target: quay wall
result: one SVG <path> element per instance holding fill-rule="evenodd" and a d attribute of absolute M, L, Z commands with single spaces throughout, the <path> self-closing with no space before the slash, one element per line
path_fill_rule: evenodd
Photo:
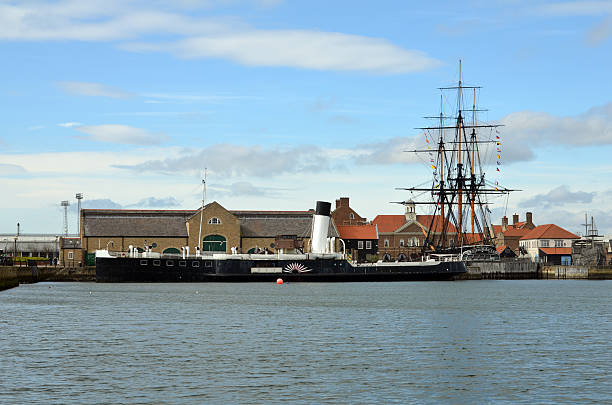
<path fill-rule="evenodd" d="M 11 288 L 16 287 L 20 284 L 31 283 L 42 281 L 95 281 L 95 267 L 70 268 L 47 266 L 42 267 L 32 266 L 0 266 L 0 291 Z"/>
<path fill-rule="evenodd" d="M 481 279 L 534 279 L 538 278 L 538 268 L 537 264 L 527 259 L 521 259 L 517 260 L 495 262 L 481 261 L 473 261 L 467 263 L 467 273 L 459 278 L 472 280 Z"/>

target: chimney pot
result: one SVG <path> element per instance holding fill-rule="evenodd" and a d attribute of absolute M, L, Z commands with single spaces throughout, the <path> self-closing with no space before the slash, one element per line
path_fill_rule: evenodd
<path fill-rule="evenodd" d="M 518 214 L 514 214 L 513 217 L 513 225 L 516 225 L 519 221 L 519 216 Z"/>

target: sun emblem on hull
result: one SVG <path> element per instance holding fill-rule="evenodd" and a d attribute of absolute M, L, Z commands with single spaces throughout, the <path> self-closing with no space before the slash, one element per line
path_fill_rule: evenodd
<path fill-rule="evenodd" d="M 283 272 L 290 273 L 300 273 L 309 272 L 313 270 L 311 269 L 300 263 L 295 263 L 295 262 L 287 265 L 283 270 Z"/>

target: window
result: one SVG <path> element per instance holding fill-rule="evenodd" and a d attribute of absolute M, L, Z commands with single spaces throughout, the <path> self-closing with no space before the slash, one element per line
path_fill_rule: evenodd
<path fill-rule="evenodd" d="M 71 260 L 74 258 L 74 253 L 72 252 L 68 252 L 68 259 Z"/>
<path fill-rule="evenodd" d="M 389 247 L 389 241 L 390 240 L 386 239 L 384 241 L 384 247 L 388 247 L 387 248 Z"/>
<path fill-rule="evenodd" d="M 547 240 L 542 240 L 541 242 L 541 246 L 544 247 L 549 247 L 549 241 Z"/>
<path fill-rule="evenodd" d="M 186 261 L 179 261 L 179 266 L 182 267 L 186 267 Z"/>
<path fill-rule="evenodd" d="M 400 239 L 400 247 L 404 247 L 404 240 L 402 239 Z"/>
<path fill-rule="evenodd" d="M 364 245 L 363 241 L 361 240 L 359 240 L 357 246 L 358 244 L 358 249 L 363 249 Z"/>
<path fill-rule="evenodd" d="M 205 267 L 210 268 L 212 267 L 212 261 L 205 261 Z"/>
<path fill-rule="evenodd" d="M 156 266 L 160 266 L 160 260 L 153 260 L 153 265 Z"/>
<path fill-rule="evenodd" d="M 209 219 L 208 224 L 221 224 L 221 220 L 220 219 L 216 217 L 213 217 Z"/>
<path fill-rule="evenodd" d="M 368 240 L 367 242 L 366 240 L 366 249 L 372 249 L 372 241 Z"/>
<path fill-rule="evenodd" d="M 175 266 L 174 265 L 174 261 L 172 260 L 167 260 L 166 262 L 166 266 L 169 267 Z"/>
<path fill-rule="evenodd" d="M 192 263 L 192 267 L 196 268 L 199 267 L 200 263 L 197 261 L 193 261 Z"/>
<path fill-rule="evenodd" d="M 349 215 L 349 219 L 353 220 L 355 218 L 354 213 L 351 212 Z"/>
<path fill-rule="evenodd" d="M 419 246 L 420 244 L 419 239 L 417 238 L 413 239 L 415 240 L 415 245 L 413 246 Z"/>
<path fill-rule="evenodd" d="M 564 241 L 562 240 L 555 240 L 555 247 L 563 247 L 564 245 Z"/>
<path fill-rule="evenodd" d="M 146 266 L 148 263 L 148 261 L 146 260 L 140 260 L 140 265 L 142 266 Z"/>

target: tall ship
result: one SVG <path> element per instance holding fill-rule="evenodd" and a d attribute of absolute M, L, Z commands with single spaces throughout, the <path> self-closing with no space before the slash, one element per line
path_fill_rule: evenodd
<path fill-rule="evenodd" d="M 312 218 L 308 251 L 288 252 L 278 248 L 275 252 L 240 253 L 234 248 L 231 253 L 204 252 L 201 245 L 195 246 L 194 255 L 186 245 L 178 254 L 160 254 L 147 247 L 142 252 L 131 245 L 127 252 L 110 252 L 106 249 L 96 250 L 96 281 L 101 282 L 228 282 L 273 281 L 280 277 L 285 281 L 379 281 L 450 280 L 466 272 L 466 263 L 473 260 L 499 260 L 494 244 L 489 209 L 490 200 L 508 194 L 511 190 L 500 186 L 498 180 L 485 180 L 485 168 L 492 159 L 495 173 L 499 173 L 501 164 L 501 140 L 497 129 L 499 125 L 478 122 L 478 113 L 484 110 L 476 109 L 477 86 L 467 86 L 462 83 L 460 61 L 458 85 L 441 88 L 440 115 L 432 117 L 436 124 L 419 128 L 424 133 L 423 148 L 407 151 L 420 157 L 432 171 L 432 178 L 424 185 L 400 189 L 410 192 L 410 198 L 399 203 L 414 211 L 416 206 L 427 206 L 431 215 L 429 227 L 423 227 L 424 237 L 420 255 L 393 261 L 384 258 L 374 263 L 356 263 L 348 259 L 342 241 L 329 236 L 331 203 L 318 200 Z M 450 104 L 444 97 L 444 93 L 451 91 L 457 99 Z M 452 113 L 444 112 L 445 106 L 452 106 Z M 205 200 L 205 180 L 204 182 L 202 208 Z M 202 239 L 200 222 L 200 245 Z"/>
<path fill-rule="evenodd" d="M 433 125 L 416 128 L 423 133 L 425 148 L 405 151 L 416 155 L 432 172 L 431 181 L 418 186 L 398 189 L 407 191 L 412 195 L 409 200 L 397 202 L 414 210 L 417 205 L 429 208 L 429 221 L 420 255 L 425 256 L 435 253 L 459 255 L 462 261 L 495 261 L 500 260 L 495 248 L 490 205 L 507 197 L 513 190 L 500 185 L 502 145 L 499 129 L 501 125 L 478 121 L 479 114 L 487 111 L 476 107 L 480 86 L 466 85 L 461 80 L 461 61 L 459 61 L 459 79 L 457 85 L 440 88 L 440 115 L 424 117 L 434 121 Z M 486 179 L 486 169 L 493 172 L 492 179 Z"/>

